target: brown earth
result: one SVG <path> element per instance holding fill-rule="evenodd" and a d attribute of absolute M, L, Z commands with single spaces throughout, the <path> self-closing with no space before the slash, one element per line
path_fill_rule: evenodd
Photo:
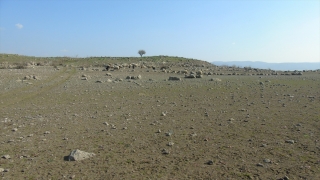
<path fill-rule="evenodd" d="M 298 76 L 255 76 L 227 75 L 217 76 L 205 75 L 201 78 L 189 79 L 182 74 L 165 73 L 158 69 L 136 68 L 134 72 L 129 68 L 109 72 L 113 76 L 106 76 L 106 71 L 81 70 L 77 67 L 68 66 L 55 68 L 51 66 L 37 66 L 26 69 L 0 69 L 0 156 L 9 155 L 10 159 L 0 158 L 0 168 L 8 172 L 0 172 L 1 179 L 161 179 L 306 179 L 320 179 L 320 77 L 319 72 L 311 72 Z M 67 161 L 63 158 L 76 149 L 96 154 L 94 157 L 80 161 Z M 126 80 L 127 75 L 134 76 L 142 75 L 140 80 Z M 182 81 L 167 81 L 170 76 L 182 77 Z M 34 74 L 38 79 L 23 79 Z"/>

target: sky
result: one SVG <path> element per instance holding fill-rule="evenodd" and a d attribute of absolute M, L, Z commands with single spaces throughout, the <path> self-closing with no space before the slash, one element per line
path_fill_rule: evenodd
<path fill-rule="evenodd" d="M 0 53 L 48 57 L 61 56 L 78 57 L 101 56 L 124 57 L 139 57 L 138 51 L 142 49 L 146 51 L 145 56 L 153 56 L 164 55 L 191 58 L 212 62 L 217 61 L 253 61 L 276 62 L 320 62 L 320 0 L 174 0 L 39 0 L 0 0 Z"/>

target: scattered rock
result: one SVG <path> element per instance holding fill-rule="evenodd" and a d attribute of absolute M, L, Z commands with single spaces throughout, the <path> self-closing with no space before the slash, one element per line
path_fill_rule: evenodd
<path fill-rule="evenodd" d="M 196 137 L 198 135 L 195 133 L 190 134 L 191 137 Z"/>
<path fill-rule="evenodd" d="M 257 163 L 259 164 L 255 164 L 260 167 L 264 167 L 264 165 L 260 163 Z"/>
<path fill-rule="evenodd" d="M 266 163 L 271 163 L 271 160 L 269 159 L 264 159 L 263 161 Z"/>
<path fill-rule="evenodd" d="M 166 149 L 162 149 L 161 153 L 162 151 L 162 154 L 168 155 L 166 154 L 170 154 L 170 152 Z"/>
<path fill-rule="evenodd" d="M 11 158 L 10 155 L 4 155 L 0 158 L 6 159 L 10 159 Z"/>
<path fill-rule="evenodd" d="M 75 175 L 72 175 L 68 178 L 73 179 L 75 178 Z"/>
<path fill-rule="evenodd" d="M 40 78 L 34 75 L 28 75 L 23 78 L 25 80 L 39 80 Z"/>
<path fill-rule="evenodd" d="M 196 75 L 192 74 L 188 75 L 185 75 L 185 78 L 196 78 Z"/>
<path fill-rule="evenodd" d="M 169 80 L 178 81 L 181 81 L 181 78 L 177 77 L 169 77 L 168 81 Z"/>
<path fill-rule="evenodd" d="M 115 82 L 119 82 L 124 80 L 120 78 L 117 78 L 113 81 Z"/>
<path fill-rule="evenodd" d="M 222 80 L 218 78 L 211 78 L 210 81 L 214 81 L 219 82 Z"/>
<path fill-rule="evenodd" d="M 205 164 L 209 165 L 213 165 L 214 162 L 211 160 L 210 160 Z"/>
<path fill-rule="evenodd" d="M 172 134 L 172 132 L 166 132 L 166 134 L 165 132 L 166 136 L 171 136 Z"/>
<path fill-rule="evenodd" d="M 290 179 L 286 176 L 283 177 L 276 180 L 288 180 Z"/>
<path fill-rule="evenodd" d="M 90 153 L 86 152 L 76 149 L 77 150 L 73 150 L 68 157 L 68 161 L 78 161 L 93 157 L 94 156 L 96 155 L 94 153 Z"/>
<path fill-rule="evenodd" d="M 285 142 L 290 144 L 294 144 L 296 142 L 293 140 L 286 140 Z"/>
<path fill-rule="evenodd" d="M 104 122 L 103 124 L 109 126 L 108 122 Z"/>

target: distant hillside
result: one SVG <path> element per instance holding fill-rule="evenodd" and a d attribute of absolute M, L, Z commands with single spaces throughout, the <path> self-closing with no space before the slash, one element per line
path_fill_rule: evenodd
<path fill-rule="evenodd" d="M 270 63 L 255 61 L 232 61 L 228 62 L 220 61 L 215 61 L 210 63 L 214 63 L 212 64 L 219 66 L 225 65 L 230 66 L 236 65 L 235 66 L 243 67 L 247 67 L 263 69 L 282 70 L 282 71 L 291 70 L 289 71 L 300 70 L 298 71 L 307 70 L 315 70 L 320 69 L 320 62 L 316 63 Z"/>

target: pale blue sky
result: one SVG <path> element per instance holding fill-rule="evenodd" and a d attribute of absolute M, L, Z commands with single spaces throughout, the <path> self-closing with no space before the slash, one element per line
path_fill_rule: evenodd
<path fill-rule="evenodd" d="M 11 53 L 35 56 L 76 56 L 80 57 L 95 56 L 139 56 L 137 51 L 143 48 L 146 52 L 146 56 L 163 55 L 175 56 L 200 59 L 211 62 L 218 61 L 253 61 L 276 62 L 320 62 L 320 0 L 201 0 L 74 0 L 0 0 L 0 53 Z"/>

